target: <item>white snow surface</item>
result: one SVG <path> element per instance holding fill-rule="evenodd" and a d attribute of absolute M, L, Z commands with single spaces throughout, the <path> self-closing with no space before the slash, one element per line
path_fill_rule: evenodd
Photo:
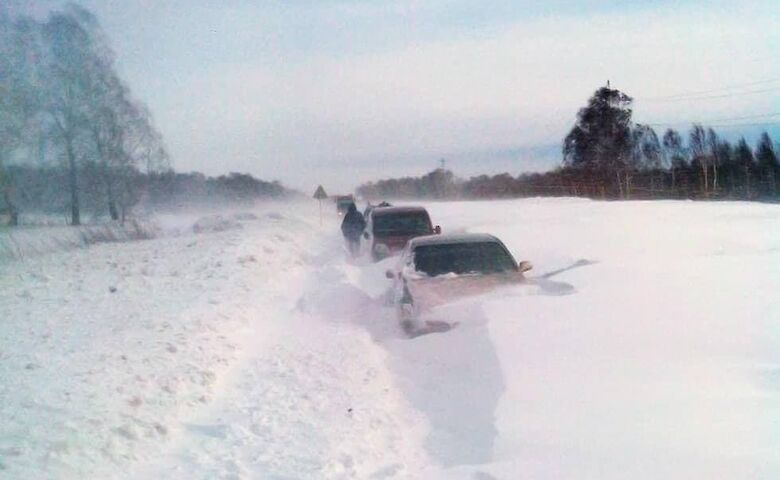
<path fill-rule="evenodd" d="M 144 241 L 99 244 L 0 264 L 0 478 L 363 479 L 775 479 L 780 471 L 780 206 L 753 203 L 639 202 L 597 202 L 575 199 L 529 199 L 508 201 L 427 203 L 431 216 L 446 231 L 489 232 L 501 238 L 518 259 L 534 263 L 528 283 L 461 300 L 431 312 L 427 319 L 453 328 L 412 338 L 405 336 L 384 301 L 392 258 L 376 264 L 346 259 L 336 217 L 328 212 L 320 225 L 316 203 L 269 204 L 250 211 L 160 219 L 179 234 Z"/>

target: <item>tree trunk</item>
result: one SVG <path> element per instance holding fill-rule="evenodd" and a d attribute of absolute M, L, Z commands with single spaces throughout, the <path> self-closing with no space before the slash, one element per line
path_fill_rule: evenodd
<path fill-rule="evenodd" d="M 746 199 L 750 199 L 751 195 L 750 182 L 750 171 L 748 165 L 744 165 L 745 177 L 745 181 Z"/>
<path fill-rule="evenodd" d="M 708 184 L 709 186 L 708 178 L 708 169 L 706 163 L 705 163 L 702 158 L 702 162 L 703 184 L 703 193 L 704 197 L 708 197 Z"/>
<path fill-rule="evenodd" d="M 623 183 L 620 174 L 619 170 L 616 170 L 616 176 L 618 188 L 619 198 L 623 199 Z"/>
<path fill-rule="evenodd" d="M 80 225 L 80 210 L 78 184 L 78 177 L 77 164 L 71 138 L 66 138 L 66 151 L 69 169 L 69 185 L 71 201 L 71 225 L 76 226 Z"/>
<path fill-rule="evenodd" d="M 112 183 L 110 178 L 107 178 L 106 186 L 107 190 L 108 202 L 108 206 L 110 217 L 113 221 L 119 220 L 119 213 Z"/>
<path fill-rule="evenodd" d="M 631 185 L 631 177 L 627 171 L 624 176 L 625 178 L 625 199 L 630 199 L 631 191 L 630 193 Z"/>
<path fill-rule="evenodd" d="M 14 201 L 13 196 L 12 187 L 8 186 L 4 190 L 4 196 L 5 202 L 7 206 L 9 215 L 9 226 L 19 226 L 19 212 L 17 207 Z"/>
<path fill-rule="evenodd" d="M 669 170 L 671 171 L 672 183 L 671 188 L 673 198 L 674 197 L 676 197 L 676 179 L 675 170 L 677 170 L 673 167 Z"/>
<path fill-rule="evenodd" d="M 109 201 L 109 205 L 108 205 L 110 217 L 113 221 L 115 221 L 119 219 L 119 214 L 115 200 L 111 199 Z"/>
<path fill-rule="evenodd" d="M 713 186 L 712 190 L 713 194 L 717 194 L 718 184 L 718 179 L 717 164 L 713 162 Z"/>

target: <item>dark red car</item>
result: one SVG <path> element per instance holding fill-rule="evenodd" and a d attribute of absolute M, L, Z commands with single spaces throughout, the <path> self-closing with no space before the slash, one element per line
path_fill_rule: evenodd
<path fill-rule="evenodd" d="M 441 233 L 440 226 L 433 226 L 429 215 L 425 208 L 417 206 L 392 206 L 390 207 L 377 207 L 372 209 L 367 219 L 366 227 L 361 240 L 361 251 L 365 254 L 370 255 L 374 261 L 378 261 L 403 250 L 409 240 L 416 237 Z"/>

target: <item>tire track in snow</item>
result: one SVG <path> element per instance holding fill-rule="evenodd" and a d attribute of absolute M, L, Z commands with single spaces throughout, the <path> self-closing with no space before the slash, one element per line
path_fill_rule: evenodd
<path fill-rule="evenodd" d="M 341 263 L 341 247 L 336 237 L 319 233 L 312 227 L 303 226 L 298 236 L 284 237 L 298 243 L 303 253 L 297 267 L 290 272 L 275 271 L 271 295 L 277 297 L 274 308 L 262 304 L 270 296 L 268 291 L 257 297 L 257 315 L 251 325 L 255 332 L 243 347 L 248 354 L 214 406 L 181 426 L 180 445 L 160 460 L 138 472 L 136 478 L 303 478 L 321 479 L 380 478 L 412 478 L 430 463 L 422 446 L 427 424 L 398 391 L 392 376 L 388 371 L 384 350 L 375 343 L 367 329 L 351 321 L 352 315 L 371 314 L 375 308 L 371 299 L 361 295 L 322 296 L 322 292 L 335 293 L 325 286 L 334 284 L 332 262 Z"/>

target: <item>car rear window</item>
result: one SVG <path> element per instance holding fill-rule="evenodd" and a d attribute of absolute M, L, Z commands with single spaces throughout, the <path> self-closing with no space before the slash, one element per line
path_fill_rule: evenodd
<path fill-rule="evenodd" d="M 405 213 L 378 215 L 373 216 L 373 233 L 377 236 L 410 235 L 424 235 L 432 233 L 429 218 L 427 214 L 423 212 L 412 212 Z"/>
<path fill-rule="evenodd" d="M 475 273 L 481 273 L 485 274 L 507 272 L 516 270 L 516 263 L 509 253 L 501 244 L 494 242 L 474 242 L 472 243 L 465 243 L 422 245 L 415 248 L 414 253 L 415 269 L 430 276 L 435 276 L 450 273 L 460 274 Z"/>

